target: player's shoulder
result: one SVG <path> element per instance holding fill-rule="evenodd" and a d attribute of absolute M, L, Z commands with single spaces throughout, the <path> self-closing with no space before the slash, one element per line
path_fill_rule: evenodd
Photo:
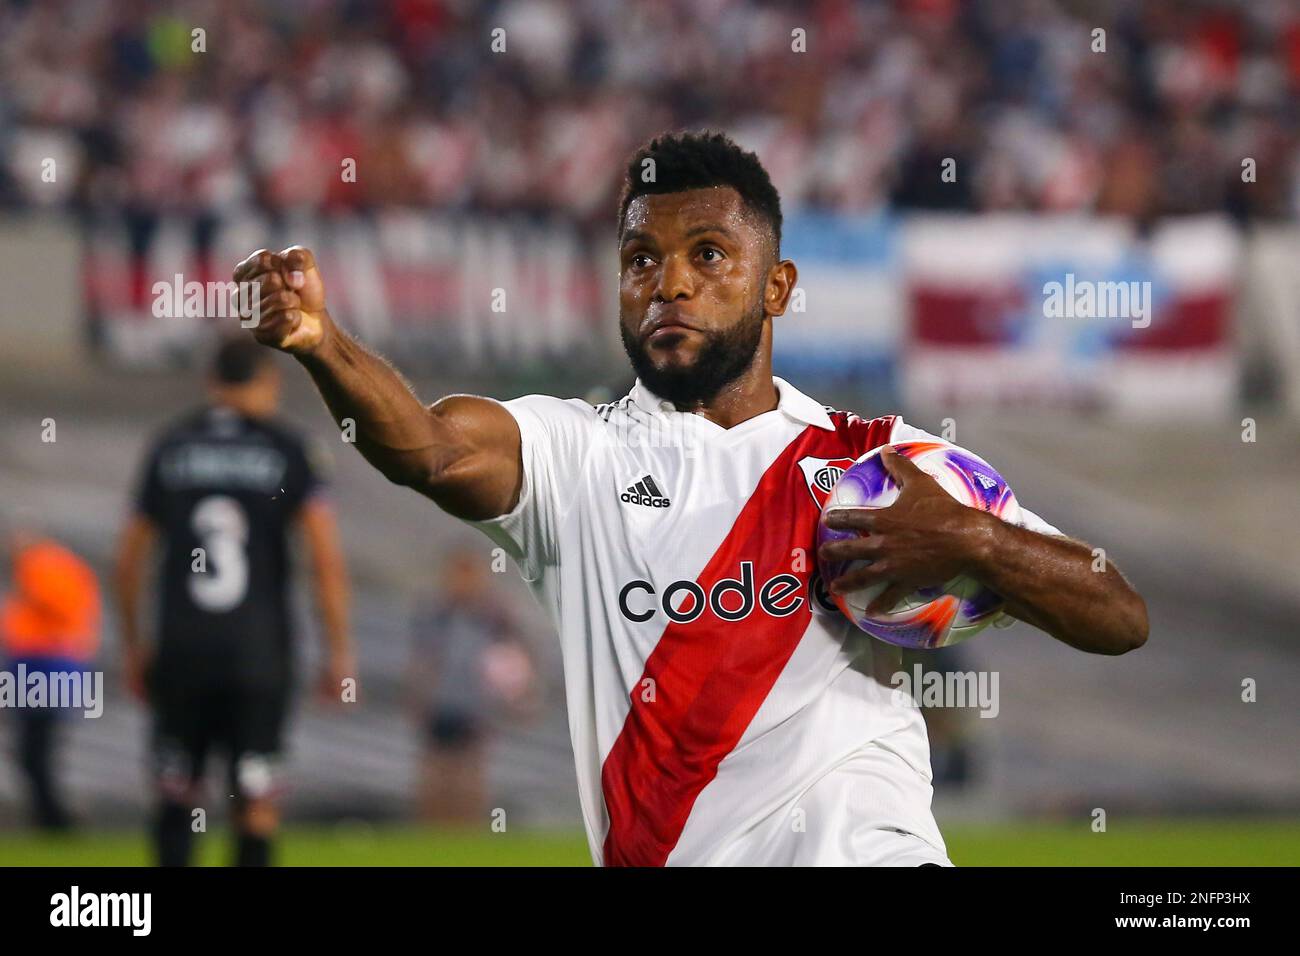
<path fill-rule="evenodd" d="M 292 451 L 303 451 L 315 441 L 302 428 L 288 421 L 277 417 L 265 417 L 245 419 L 245 423 L 250 433 L 261 436 L 271 443 Z"/>
<path fill-rule="evenodd" d="M 595 444 L 593 437 L 601 421 L 594 406 L 584 399 L 574 398 L 565 399 L 545 394 L 529 394 L 499 402 L 513 417 L 518 427 L 526 459 L 540 452 L 553 461 L 581 461 Z"/>
<path fill-rule="evenodd" d="M 900 436 L 900 429 L 905 436 L 912 428 L 904 423 L 900 415 L 892 413 L 871 417 L 823 403 L 822 407 L 834 428 L 860 453 L 865 453 L 885 444 L 910 438 Z"/>
<path fill-rule="evenodd" d="M 550 432 L 556 433 L 565 432 L 578 434 L 596 427 L 602 420 L 606 406 L 593 404 L 582 398 L 561 398 L 557 396 L 544 394 L 530 394 L 501 402 L 523 426 L 539 426 Z"/>
<path fill-rule="evenodd" d="M 894 416 L 895 420 L 891 433 L 890 442 L 893 443 L 917 441 L 942 443 L 948 445 L 954 444 L 951 440 L 941 437 L 909 423 L 905 422 L 901 416 Z"/>
<path fill-rule="evenodd" d="M 321 485 L 330 482 L 335 474 L 334 458 L 325 441 L 295 424 L 279 417 L 248 419 L 251 438 L 260 444 L 274 449 L 285 457 L 295 468 L 304 469 L 310 480 Z"/>
<path fill-rule="evenodd" d="M 150 437 L 150 445 L 153 450 L 160 450 L 169 446 L 194 440 L 205 433 L 209 409 L 206 405 L 189 409 L 156 428 Z"/>
<path fill-rule="evenodd" d="M 602 406 L 595 406 L 583 398 L 562 398 L 551 394 L 532 393 L 502 402 L 509 407 L 525 407 L 538 413 L 564 417 L 585 418 L 595 417 L 597 408 Z"/>

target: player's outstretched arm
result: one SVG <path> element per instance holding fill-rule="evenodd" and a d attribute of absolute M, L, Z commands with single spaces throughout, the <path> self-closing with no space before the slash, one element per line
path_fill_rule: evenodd
<path fill-rule="evenodd" d="M 158 533 L 153 523 L 143 515 L 135 514 L 130 518 L 119 536 L 114 563 L 113 583 L 120 620 L 119 631 L 122 643 L 125 681 L 132 695 L 142 700 L 146 697 L 146 677 L 148 651 L 141 630 L 140 597 L 149 560 Z"/>
<path fill-rule="evenodd" d="M 846 572 L 829 585 L 834 592 L 848 592 L 883 581 L 891 583 L 873 602 L 870 612 L 884 611 L 918 587 L 939 585 L 960 574 L 968 574 L 1004 598 L 1007 612 L 1077 649 L 1098 654 L 1121 654 L 1145 644 L 1149 626 L 1145 603 L 1111 561 L 1096 570 L 1093 549 L 1081 542 L 1031 531 L 957 502 L 911 461 L 890 451 L 881 459 L 902 490 L 894 505 L 881 509 L 843 508 L 827 517 L 828 526 L 867 532 L 867 536 L 825 543 L 819 552 L 828 560 L 865 559 L 873 563 Z"/>
<path fill-rule="evenodd" d="M 259 342 L 292 354 L 310 373 L 340 429 L 354 422 L 357 449 L 389 480 L 417 490 L 457 517 L 479 521 L 509 512 L 517 502 L 522 480 L 519 431 L 513 417 L 498 401 L 475 396 L 451 395 L 426 408 L 391 364 L 365 348 L 333 323 L 326 308 L 323 282 L 311 251 L 295 246 L 280 253 L 258 250 L 238 265 L 233 276 L 237 282 L 257 281 L 260 285 L 259 322 L 252 332 Z"/>
<path fill-rule="evenodd" d="M 336 517 L 330 505 L 316 496 L 302 506 L 298 520 L 307 546 L 317 605 L 321 623 L 320 631 L 323 644 L 322 666 L 318 688 L 323 699 L 338 703 L 346 679 L 358 676 L 349 633 L 350 585 Z"/>

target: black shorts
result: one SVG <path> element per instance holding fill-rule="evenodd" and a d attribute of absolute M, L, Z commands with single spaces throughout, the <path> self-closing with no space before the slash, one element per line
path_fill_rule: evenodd
<path fill-rule="evenodd" d="M 289 687 L 186 686 L 155 681 L 150 691 L 154 718 L 152 746 L 155 778 L 164 795 L 181 797 L 203 778 L 208 755 L 216 750 L 227 760 L 229 792 L 243 798 L 272 797 L 280 788 L 280 766 L 283 736 L 290 696 Z"/>
<path fill-rule="evenodd" d="M 428 717 L 427 730 L 429 742 L 437 748 L 452 750 L 472 746 L 481 739 L 482 731 L 479 721 L 467 715 L 454 711 L 435 711 Z"/>

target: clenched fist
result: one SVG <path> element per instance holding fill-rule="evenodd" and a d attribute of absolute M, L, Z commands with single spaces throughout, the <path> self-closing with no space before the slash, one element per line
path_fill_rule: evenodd
<path fill-rule="evenodd" d="M 311 250 L 294 245 L 277 254 L 264 249 L 254 253 L 239 264 L 232 275 L 236 282 L 258 282 L 260 289 L 259 302 L 260 320 L 252 332 L 259 342 L 292 354 L 307 354 L 318 347 L 330 329 L 330 321 L 326 309 L 323 283 Z"/>

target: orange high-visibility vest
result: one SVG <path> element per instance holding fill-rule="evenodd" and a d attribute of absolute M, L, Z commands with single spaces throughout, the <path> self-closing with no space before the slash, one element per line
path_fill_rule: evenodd
<path fill-rule="evenodd" d="M 64 657 L 82 661 L 89 661 L 98 650 L 100 619 L 100 592 L 97 578 L 89 565 L 68 549 L 51 540 L 42 540 L 21 550 L 15 557 L 13 590 L 0 609 L 0 640 L 9 657 Z"/>

